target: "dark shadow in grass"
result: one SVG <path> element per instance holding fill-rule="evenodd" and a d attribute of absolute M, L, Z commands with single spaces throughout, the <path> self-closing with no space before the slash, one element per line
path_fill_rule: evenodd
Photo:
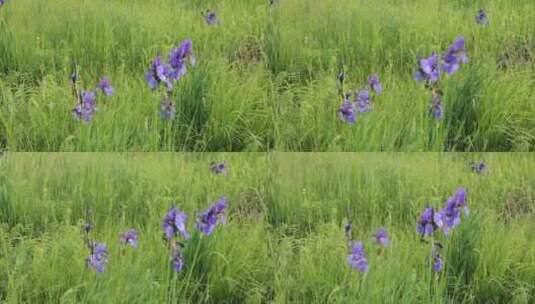
<path fill-rule="evenodd" d="M 531 64 L 535 63 L 535 42 L 531 43 L 528 41 L 523 41 L 519 38 L 516 39 L 505 44 L 505 50 L 500 57 L 497 64 L 499 69 L 504 70 L 518 66 L 523 66 L 525 67 Z"/>
<path fill-rule="evenodd" d="M 263 46 L 260 40 L 253 37 L 250 37 L 238 42 L 235 46 L 235 48 L 231 54 L 229 54 L 229 59 L 230 67 L 244 73 L 246 72 L 248 66 L 262 63 L 264 60 Z"/>
<path fill-rule="evenodd" d="M 527 192 L 525 189 L 531 189 L 528 185 L 524 190 L 522 189 L 515 189 L 510 192 L 506 194 L 505 204 L 502 205 L 502 211 L 501 209 L 502 217 L 501 217 L 507 225 L 513 220 L 521 218 L 526 218 L 530 216 L 535 213 L 535 210 L 532 203 L 533 199 L 530 195 L 529 190 Z M 531 188 L 532 190 L 535 186 L 534 184 Z"/>

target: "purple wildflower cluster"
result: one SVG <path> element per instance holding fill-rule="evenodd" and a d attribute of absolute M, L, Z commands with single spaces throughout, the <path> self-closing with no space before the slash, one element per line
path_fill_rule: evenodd
<path fill-rule="evenodd" d="M 0 7 L 4 5 L 5 1 L 6 0 L 0 0 Z"/>
<path fill-rule="evenodd" d="M 169 240 L 179 235 L 179 234 L 185 239 L 189 239 L 190 235 L 186 230 L 186 225 L 188 218 L 187 214 L 176 207 L 171 207 L 168 211 L 165 217 L 164 217 L 162 225 L 166 239 Z"/>
<path fill-rule="evenodd" d="M 85 238 L 85 242 L 90 252 L 88 257 L 86 258 L 86 262 L 87 266 L 92 268 L 98 273 L 102 273 L 104 272 L 109 261 L 109 253 L 106 244 L 95 241 L 90 238 L 90 233 L 93 229 L 93 224 L 86 222 L 83 227 L 83 231 Z M 131 229 L 121 234 L 120 239 L 120 243 L 124 246 L 129 245 L 133 248 L 136 248 L 138 244 L 138 233 L 136 229 Z"/>
<path fill-rule="evenodd" d="M 465 216 L 469 216 L 469 209 L 467 205 L 467 191 L 463 188 L 459 188 L 454 195 L 448 199 L 445 205 L 439 212 L 435 213 L 435 217 L 434 220 L 437 225 L 437 227 L 443 230 L 444 234 L 448 235 L 450 230 L 460 224 L 461 220 L 461 208 L 465 215 Z"/>
<path fill-rule="evenodd" d="M 372 111 L 372 91 L 377 96 L 381 95 L 383 88 L 380 82 L 378 75 L 374 74 L 369 77 L 368 82 L 368 88 L 353 92 L 349 92 L 344 94 L 343 102 L 338 111 L 338 117 L 343 121 L 349 124 L 354 124 L 356 121 L 358 113 L 364 113 Z M 342 89 L 345 78 L 345 73 L 341 72 L 338 76 L 338 80 Z"/>
<path fill-rule="evenodd" d="M 473 172 L 474 172 L 481 175 L 485 174 L 487 171 L 487 166 L 484 161 L 482 161 L 475 163 L 471 163 L 470 166 Z"/>
<path fill-rule="evenodd" d="M 477 14 L 475 18 L 477 24 L 485 26 L 488 26 L 490 23 L 489 19 L 486 12 L 482 9 L 479 9 Z"/>
<path fill-rule="evenodd" d="M 132 247 L 133 248 L 137 248 L 138 244 L 138 233 L 136 229 L 131 229 L 121 234 L 120 241 L 120 243 L 125 246 L 128 245 Z"/>
<path fill-rule="evenodd" d="M 97 88 L 101 90 L 105 95 L 109 97 L 114 95 L 114 90 L 112 86 L 111 85 L 110 80 L 106 77 L 102 77 L 100 81 L 97 85 Z"/>
<path fill-rule="evenodd" d="M 174 103 L 167 97 L 161 101 L 160 106 L 160 116 L 165 120 L 173 120 L 176 114 L 176 108 Z"/>
<path fill-rule="evenodd" d="M 459 70 L 461 64 L 466 64 L 468 61 L 468 57 L 466 54 L 466 50 L 465 41 L 464 37 L 458 37 L 443 56 L 443 69 L 448 75 L 452 75 Z"/>
<path fill-rule="evenodd" d="M 427 58 L 420 59 L 418 62 L 418 69 L 415 73 L 414 78 L 417 81 L 425 81 L 432 84 L 437 83 L 440 77 L 440 73 L 439 56 L 434 53 Z"/>
<path fill-rule="evenodd" d="M 215 174 L 221 174 L 225 175 L 227 174 L 227 170 L 228 168 L 225 163 L 221 162 L 215 163 L 216 162 L 212 162 L 211 165 L 211 171 Z"/>
<path fill-rule="evenodd" d="M 452 75 L 460 69 L 461 65 L 468 62 L 468 57 L 466 53 L 465 37 L 459 36 L 441 57 L 435 53 L 431 54 L 429 57 L 418 60 L 418 68 L 414 75 L 414 79 L 419 82 L 425 82 L 427 88 L 431 90 L 432 96 L 429 114 L 437 120 L 441 120 L 444 114 L 442 100 L 442 92 L 439 88 L 439 83 L 442 73 Z"/>
<path fill-rule="evenodd" d="M 174 87 L 174 83 L 187 73 L 187 64 L 194 66 L 196 61 L 193 52 L 193 45 L 191 40 L 185 39 L 179 46 L 172 49 L 169 54 L 168 62 L 163 61 L 159 54 L 152 62 L 149 69 L 146 74 L 146 79 L 150 88 L 154 90 L 158 88 L 160 84 L 165 84 L 168 91 L 172 91 Z"/>
<path fill-rule="evenodd" d="M 96 99 L 95 93 L 91 91 L 84 91 L 80 98 L 80 102 L 75 107 L 72 111 L 74 117 L 85 122 L 92 122 L 93 117 L 97 110 Z"/>
<path fill-rule="evenodd" d="M 422 237 L 431 236 L 436 230 L 441 229 L 445 235 L 449 234 L 450 230 L 460 224 L 461 220 L 461 208 L 467 217 L 469 213 L 469 209 L 467 205 L 467 191 L 462 187 L 457 190 L 455 194 L 447 200 L 444 206 L 440 211 L 435 211 L 434 207 L 426 207 L 419 220 L 417 226 L 417 231 Z"/>
<path fill-rule="evenodd" d="M 171 207 L 163 219 L 162 225 L 164 232 L 164 237 L 168 243 L 171 253 L 171 265 L 176 272 L 180 272 L 183 268 L 184 257 L 182 252 L 185 245 L 175 239 L 181 235 L 183 239 L 188 240 L 190 236 L 186 229 L 188 217 L 186 213 L 181 211 L 178 207 Z M 225 223 L 225 211 L 228 206 L 227 200 L 223 197 L 198 216 L 196 222 L 196 227 L 198 231 L 208 236 L 212 234 L 218 223 Z"/>
<path fill-rule="evenodd" d="M 460 67 L 461 63 L 468 63 L 468 58 L 466 54 L 465 41 L 464 37 L 460 36 L 453 43 L 444 54 L 441 58 L 434 52 L 430 57 L 426 58 L 420 59 L 418 63 L 418 69 L 415 73 L 414 78 L 417 81 L 425 81 L 429 85 L 437 83 L 440 79 L 442 71 L 450 75 L 454 74 Z"/>
<path fill-rule="evenodd" d="M 209 25 L 219 25 L 220 23 L 219 19 L 216 12 L 215 11 L 207 10 L 207 11 L 203 13 L 203 18 L 204 16 L 205 22 Z"/>
<path fill-rule="evenodd" d="M 225 210 L 228 206 L 226 198 L 221 197 L 215 204 L 211 206 L 205 211 L 198 215 L 196 225 L 197 229 L 206 235 L 211 235 L 218 223 L 225 223 L 226 219 Z"/>
<path fill-rule="evenodd" d="M 362 242 L 354 242 L 351 247 L 350 252 L 348 256 L 348 262 L 351 268 L 356 269 L 357 269 L 361 272 L 367 272 L 369 268 L 368 260 L 364 251 L 364 246 Z"/>
<path fill-rule="evenodd" d="M 70 77 L 70 81 L 72 88 L 73 94 L 77 101 L 77 105 L 72 109 L 72 115 L 77 119 L 83 121 L 87 123 L 91 122 L 98 109 L 97 106 L 97 98 L 98 92 L 102 92 L 105 96 L 110 97 L 114 95 L 114 90 L 111 85 L 110 80 L 106 77 L 102 77 L 99 83 L 92 90 L 88 90 L 80 91 L 78 88 L 79 76 L 77 72 L 73 72 Z"/>
<path fill-rule="evenodd" d="M 181 211 L 178 207 L 171 207 L 168 211 L 163 220 L 162 227 L 164 231 L 164 237 L 169 243 L 171 250 L 171 264 L 176 272 L 180 272 L 183 267 L 183 260 L 182 250 L 183 244 L 175 240 L 175 237 L 181 236 L 186 240 L 190 238 L 190 236 L 186 229 L 188 217 L 186 213 Z"/>
<path fill-rule="evenodd" d="M 437 211 L 432 207 L 426 207 L 418 220 L 416 229 L 422 238 L 423 241 L 425 237 L 432 237 L 437 230 L 441 229 L 446 236 L 450 235 L 451 230 L 461 223 L 461 215 L 462 211 L 467 217 L 469 214 L 469 209 L 467 205 L 467 192 L 463 187 L 457 189 L 454 195 L 448 198 L 443 208 Z M 440 243 L 434 243 L 432 248 L 433 268 L 438 273 L 442 268 L 443 262 L 440 256 L 439 251 L 442 246 Z"/>
<path fill-rule="evenodd" d="M 95 241 L 90 239 L 90 233 L 94 227 L 89 221 L 84 224 L 83 230 L 85 238 L 85 243 L 88 248 L 90 252 L 88 257 L 86 259 L 86 263 L 88 267 L 92 267 L 97 273 L 101 273 L 105 271 L 108 261 L 108 253 L 106 245 L 103 243 L 99 243 Z"/>
<path fill-rule="evenodd" d="M 162 227 L 164 234 L 164 239 L 168 245 L 170 252 L 170 259 L 172 268 L 178 273 L 184 268 L 184 260 L 183 249 L 186 245 L 179 239 L 190 240 L 190 235 L 187 230 L 188 215 L 176 206 L 172 206 L 166 213 L 162 221 Z M 109 254 L 106 244 L 97 242 L 90 238 L 90 234 L 94 227 L 89 219 L 90 209 L 86 210 L 86 221 L 82 228 L 86 245 L 89 249 L 89 255 L 86 259 L 87 266 L 92 268 L 98 273 L 104 272 L 109 260 Z M 226 221 L 226 211 L 228 207 L 228 202 L 225 197 L 221 197 L 206 210 L 198 215 L 196 222 L 196 227 L 199 232 L 209 237 L 214 231 L 218 224 L 224 224 Z M 138 248 L 138 238 L 139 234 L 137 230 L 132 228 L 124 232 L 120 235 L 119 242 L 122 248 L 130 247 L 134 248 Z"/>
<path fill-rule="evenodd" d="M 436 225 L 433 220 L 434 218 L 434 209 L 431 207 L 426 207 L 423 212 L 418 222 L 417 226 L 417 230 L 420 235 L 425 236 L 431 236 L 436 229 Z"/>
<path fill-rule="evenodd" d="M 378 229 L 374 236 L 377 243 L 382 246 L 384 247 L 388 247 L 390 243 L 387 232 L 385 228 L 382 227 Z"/>
<path fill-rule="evenodd" d="M 182 247 L 180 244 L 173 246 L 171 250 L 171 263 L 172 267 L 176 272 L 180 272 L 183 269 L 184 265 L 184 257 L 182 253 Z"/>
<path fill-rule="evenodd" d="M 345 235 L 348 245 L 349 249 L 349 253 L 347 259 L 349 266 L 353 269 L 359 270 L 361 272 L 366 273 L 369 268 L 369 263 L 366 254 L 364 250 L 364 245 L 362 241 L 352 241 L 352 225 L 350 221 L 349 223 L 345 225 L 344 230 Z M 376 244 L 382 247 L 388 247 L 390 243 L 389 237 L 387 232 L 385 228 L 381 227 L 376 232 L 374 235 L 374 240 Z"/>
<path fill-rule="evenodd" d="M 166 94 L 160 103 L 159 113 L 162 119 L 169 121 L 174 119 L 177 111 L 171 97 L 176 82 L 180 80 L 187 72 L 187 66 L 196 66 L 196 59 L 193 53 L 193 45 L 192 40 L 186 39 L 170 51 L 167 62 L 159 55 L 152 61 L 145 77 L 149 87 L 154 90 L 158 89 L 162 84 L 166 89 Z M 464 37 L 459 36 L 447 50 L 441 55 L 433 52 L 429 57 L 419 59 L 417 69 L 414 75 L 414 80 L 425 83 L 432 93 L 429 115 L 440 121 L 444 116 L 444 107 L 442 101 L 442 92 L 439 88 L 439 82 L 443 73 L 452 75 L 458 71 L 462 65 L 468 62 Z M 377 96 L 381 95 L 383 88 L 377 74 L 371 75 L 368 79 L 367 88 L 343 94 L 343 84 L 346 78 L 346 74 L 343 70 L 337 77 L 343 101 L 337 112 L 339 119 L 351 125 L 356 122 L 358 114 L 372 111 L 373 105 L 372 93 Z M 98 109 L 96 99 L 98 90 L 102 91 L 106 96 L 111 96 L 115 93 L 108 78 L 103 77 L 95 89 L 79 92 L 76 86 L 78 79 L 78 75 L 75 71 L 71 76 L 71 82 L 75 96 L 77 100 L 77 104 L 72 111 L 74 117 L 85 122 L 91 122 Z M 219 25 L 220 21 L 216 12 L 208 9 L 201 13 L 208 25 Z M 485 10 L 479 9 L 475 17 L 476 24 L 489 26 L 489 19 Z M 277 0 L 267 0 L 270 5 L 277 4 Z M 6 0 L 0 0 L 0 7 L 4 4 Z"/>
<path fill-rule="evenodd" d="M 193 43 L 189 38 L 183 41 L 176 47 L 171 50 L 168 56 L 168 60 L 166 63 L 159 54 L 152 62 L 146 74 L 146 79 L 148 86 L 153 90 L 157 90 L 162 84 L 166 89 L 166 93 L 160 105 L 160 115 L 165 120 L 173 120 L 176 114 L 176 109 L 174 104 L 171 100 L 171 95 L 177 81 L 179 81 L 187 72 L 187 65 L 195 66 L 196 62 L 195 56 L 193 53 Z"/>
<path fill-rule="evenodd" d="M 437 273 L 442 271 L 443 267 L 443 260 L 440 254 L 441 245 L 438 243 L 437 243 L 433 245 L 433 247 L 431 255 L 433 260 L 432 265 L 432 267 L 433 271 L 437 272 Z"/>
<path fill-rule="evenodd" d="M 438 91 L 439 92 L 432 92 L 432 96 L 431 103 L 429 110 L 430 115 L 436 119 L 439 120 L 443 118 L 444 112 L 443 114 L 442 96 L 442 92 Z"/>
<path fill-rule="evenodd" d="M 108 262 L 108 253 L 106 245 L 102 243 L 92 243 L 90 247 L 91 253 L 87 259 L 87 263 L 90 267 L 94 268 L 97 273 L 101 273 L 105 271 L 106 266 Z"/>

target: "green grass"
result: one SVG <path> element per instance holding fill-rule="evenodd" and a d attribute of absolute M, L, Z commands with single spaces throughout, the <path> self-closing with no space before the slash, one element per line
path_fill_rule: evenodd
<path fill-rule="evenodd" d="M 264 0 L 202 0 L 49 0 L 10 0 L 0 10 L 0 147 L 15 151 L 403 151 L 535 151 L 535 82 L 534 76 L 535 40 L 535 3 L 531 0 L 417 0 L 411 1 L 389 0 L 281 0 L 271 9 Z M 177 109 L 177 118 L 171 122 L 162 122 L 157 113 L 161 96 L 150 91 L 144 80 L 145 71 L 155 54 L 164 53 L 184 38 L 192 38 L 199 64 L 179 84 L 173 96 Z M 459 35 L 466 36 L 470 63 L 443 82 L 445 110 L 445 119 L 439 124 L 427 116 L 430 93 L 412 79 L 417 56 L 424 56 L 433 51 L 441 52 Z M 352 128 L 339 121 L 336 112 L 340 103 L 334 79 L 343 65 L 348 73 L 347 88 L 360 89 L 370 73 L 378 73 L 386 90 L 375 102 L 374 112 L 361 117 Z M 91 87 L 101 75 L 109 76 L 118 94 L 106 102 L 100 101 L 98 114 L 90 125 L 75 121 L 70 113 L 74 103 L 68 81 L 73 60 L 79 64 L 83 87 Z M 223 24 L 217 27 L 206 26 L 200 13 L 207 9 L 216 9 Z M 488 28 L 475 25 L 474 16 L 481 5 L 489 12 L 491 24 Z"/>
<path fill-rule="evenodd" d="M 120 154 L 116 153 L 32 154 L 10 153 L 0 159 L 0 302 L 19 303 L 318 303 L 535 303 L 535 198 L 535 156 L 528 154 L 217 154 Z M 182 273 L 176 274 L 170 268 L 166 246 L 162 239 L 161 221 L 168 207 L 175 201 L 190 215 L 189 230 L 194 232 L 193 219 L 197 211 L 204 209 L 223 194 L 230 199 L 229 220 L 209 237 L 194 236 L 186 244 L 186 266 Z M 471 212 L 447 239 L 438 233 L 436 239 L 444 244 L 444 272 L 436 276 L 430 269 L 430 245 L 421 242 L 415 230 L 415 223 L 425 205 L 441 206 L 459 185 L 468 188 Z M 111 260 L 105 273 L 97 275 L 83 263 L 88 253 L 81 231 L 87 206 L 91 206 L 95 228 L 92 237 L 108 245 Z M 346 262 L 347 251 L 343 228 L 349 217 L 354 222 L 353 238 L 364 241 L 371 268 L 366 275 L 350 269 Z M 123 250 L 118 241 L 120 233 L 133 227 L 140 231 L 140 247 Z M 392 242 L 389 248 L 380 249 L 372 240 L 371 234 L 381 225 L 388 229 Z M 213 175 L 209 169 L 210 161 L 225 160 L 229 166 L 228 177 Z M 468 162 L 484 159 L 490 169 L 486 175 L 477 175 L 470 170 Z"/>

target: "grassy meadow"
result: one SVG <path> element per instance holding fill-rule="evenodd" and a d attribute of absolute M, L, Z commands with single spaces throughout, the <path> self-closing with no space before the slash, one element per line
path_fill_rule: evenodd
<path fill-rule="evenodd" d="M 0 148 L 14 151 L 401 151 L 535 151 L 535 2 L 531 0 L 495 0 L 479 1 L 457 0 L 280 0 L 272 5 L 262 0 L 7 0 L 0 8 Z M 156 54 L 166 57 L 171 48 L 187 38 L 192 40 L 197 63 L 177 84 L 171 98 L 177 108 L 175 118 L 167 122 L 157 115 L 162 94 L 150 90 L 144 76 Z M 413 79 L 418 59 L 434 52 L 441 53 L 460 35 L 465 36 L 469 60 L 457 73 L 442 80 L 444 118 L 438 122 L 428 116 L 430 93 Z M 360 116 L 352 127 L 338 119 L 337 112 L 342 102 L 335 79 L 342 68 L 346 71 L 345 90 L 361 90 L 370 74 L 377 73 L 384 87 L 384 93 L 375 99 L 373 112 Z M 107 76 L 115 90 L 115 96 L 98 101 L 98 110 L 91 123 L 75 120 L 71 112 L 76 104 L 69 81 L 74 62 L 79 68 L 79 87 L 89 89 L 103 75 Z M 207 10 L 216 11 L 221 24 L 209 26 L 201 14 Z M 486 11 L 490 22 L 489 26 L 478 25 L 474 19 L 480 7 Z"/>
<path fill-rule="evenodd" d="M 74 153 L 42 154 L 7 153 L 0 160 L 0 301 L 10 303 L 492 303 L 535 303 L 535 203 L 535 156 L 528 154 L 286 154 L 164 154 Z M 416 224 L 426 204 L 438 208 L 461 186 L 467 188 L 470 213 L 446 236 L 437 232 L 433 241 L 441 243 L 444 268 L 438 273 L 431 271 L 430 240 L 422 241 L 416 230 Z M 162 220 L 173 201 L 190 216 L 186 226 L 192 237 L 184 243 L 184 268 L 177 274 L 170 265 L 168 248 L 162 237 Z M 195 215 L 221 196 L 228 198 L 227 222 L 217 226 L 212 236 L 201 235 L 194 229 Z M 84 262 L 89 253 L 84 243 L 83 224 L 89 220 L 93 225 L 91 237 L 108 245 L 109 261 L 103 273 L 97 273 Z M 369 265 L 366 274 L 350 268 L 347 261 L 348 249 L 343 227 L 348 221 L 352 221 L 351 239 L 363 241 Z M 119 235 L 131 227 L 139 231 L 139 247 L 133 248 L 119 244 Z M 372 236 L 379 226 L 387 229 L 391 244 L 385 248 L 376 244 Z M 469 162 L 484 160 L 489 170 L 478 175 L 470 169 Z M 225 161 L 228 174 L 212 174 L 210 162 Z"/>

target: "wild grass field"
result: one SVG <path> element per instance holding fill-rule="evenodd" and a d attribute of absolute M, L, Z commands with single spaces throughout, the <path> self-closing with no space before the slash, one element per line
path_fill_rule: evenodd
<path fill-rule="evenodd" d="M 535 303 L 535 176 L 535 157 L 530 154 L 287 154 L 155 154 L 83 153 L 35 154 L 7 153 L 0 162 L 0 302 L 13 303 Z M 425 206 L 432 206 L 438 211 L 461 186 L 466 189 L 469 215 L 462 214 L 460 221 L 447 235 L 438 228 L 432 235 L 421 236 L 416 229 Z M 214 232 L 207 236 L 195 229 L 196 216 L 222 195 L 227 198 L 226 223 L 219 216 Z M 169 241 L 165 240 L 162 221 L 173 204 L 189 215 L 186 226 L 190 239 L 178 236 Z M 107 246 L 105 269 L 101 272 L 86 261 L 90 253 L 88 238 Z M 362 241 L 368 270 L 352 269 L 348 263 L 349 241 Z M 121 233 L 135 228 L 138 234 L 137 248 L 121 242 Z M 170 260 L 174 246 L 180 246 L 182 268 L 177 272 Z M 389 245 L 383 247 L 373 235 L 380 226 L 387 230 Z M 225 172 L 216 175 L 210 168 L 211 162 L 225 162 Z M 469 163 L 484 160 L 487 169 L 474 172 Z M 441 269 L 435 269 L 437 257 L 433 252 L 440 254 Z M 86 235 L 85 223 L 91 225 Z"/>
<path fill-rule="evenodd" d="M 400 151 L 535 151 L 535 2 L 531 0 L 410 0 L 273 0 L 150 0 L 2 0 L 0 5 L 0 146 L 11 151 Z M 465 37 L 467 61 L 453 76 L 444 75 L 440 81 L 442 118 L 437 120 L 429 115 L 432 93 L 413 79 L 419 60 L 434 52 L 441 56 L 457 37 Z M 191 39 L 196 62 L 167 94 L 162 87 L 152 92 L 145 79 L 152 61 L 159 53 L 165 61 L 170 50 L 186 39 Z M 374 97 L 371 113 L 360 113 L 352 126 L 338 118 L 344 91 L 364 90 L 369 75 L 378 74 L 384 89 L 381 95 Z M 73 94 L 70 77 L 76 69 L 78 90 L 91 90 L 103 75 L 109 78 L 115 94 L 108 98 L 98 97 L 92 122 L 87 123 L 73 118 L 72 111 L 79 102 Z M 476 22 L 479 9 L 484 9 L 489 25 Z M 161 101 L 171 102 L 163 106 L 172 119 L 163 119 L 159 113 Z M 345 76 L 343 89 L 336 81 L 341 70 Z M 215 13 L 208 20 L 207 11 Z"/>

